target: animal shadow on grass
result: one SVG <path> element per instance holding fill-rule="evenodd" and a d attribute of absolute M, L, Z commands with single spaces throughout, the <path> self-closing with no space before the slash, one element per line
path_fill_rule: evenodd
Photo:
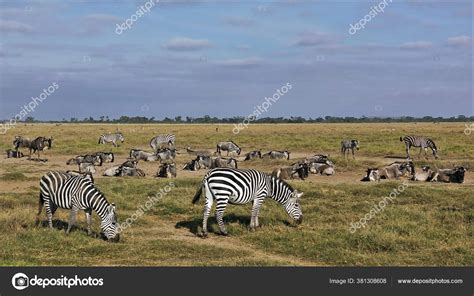
<path fill-rule="evenodd" d="M 202 224 L 203 220 L 201 216 L 200 218 L 196 218 L 192 220 L 181 221 L 176 223 L 175 228 L 188 228 L 190 232 L 194 234 L 199 236 L 202 229 Z M 238 222 L 240 224 L 249 227 L 250 223 L 250 217 L 246 216 L 242 216 L 233 214 L 227 214 L 223 218 L 225 224 Z M 220 234 L 219 230 L 214 231 L 213 225 L 217 225 L 217 222 L 215 216 L 210 216 L 208 220 L 208 233 L 214 233 L 218 235 Z"/>
<path fill-rule="evenodd" d="M 58 230 L 62 230 L 66 231 L 68 226 L 68 223 L 64 221 L 56 219 L 51 220 L 53 224 L 53 228 Z M 88 232 L 86 228 L 77 226 L 77 224 L 72 227 L 70 232 L 79 231 L 84 233 L 87 235 Z M 99 238 L 105 240 L 106 240 L 105 236 L 94 231 L 93 230 L 91 236 L 89 237 L 95 238 Z M 48 221 L 41 221 L 39 225 L 37 226 L 40 226 L 44 228 L 49 228 L 49 226 Z"/>

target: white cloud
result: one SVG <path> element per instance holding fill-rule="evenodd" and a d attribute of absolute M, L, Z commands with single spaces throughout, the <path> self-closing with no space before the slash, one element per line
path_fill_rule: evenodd
<path fill-rule="evenodd" d="M 168 40 L 164 45 L 163 43 L 162 47 L 168 50 L 183 51 L 193 51 L 205 49 L 213 46 L 212 45 L 207 39 L 194 39 L 182 37 L 178 37 Z"/>
<path fill-rule="evenodd" d="M 449 37 L 447 41 L 448 45 L 453 46 L 459 47 L 464 46 L 471 46 L 472 44 L 472 38 L 468 36 L 464 35 L 460 35 L 462 36 Z"/>
<path fill-rule="evenodd" d="M 4 21 L 0 21 L 0 30 L 1 32 L 14 33 L 29 33 L 33 31 L 33 28 L 29 25 L 20 22 L 14 21 L 8 21 L 2 20 Z"/>
<path fill-rule="evenodd" d="M 217 62 L 217 65 L 223 66 L 236 67 L 252 67 L 260 65 L 263 61 L 259 58 L 255 57 L 249 57 L 251 58 L 235 59 L 230 59 L 222 60 Z"/>
<path fill-rule="evenodd" d="M 405 49 L 416 50 L 420 50 L 432 48 L 433 44 L 431 42 L 423 41 L 416 41 L 414 42 L 407 42 L 401 45 L 400 48 Z"/>

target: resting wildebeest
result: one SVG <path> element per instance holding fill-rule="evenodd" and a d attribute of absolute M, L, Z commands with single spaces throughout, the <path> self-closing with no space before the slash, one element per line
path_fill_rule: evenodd
<path fill-rule="evenodd" d="M 237 153 L 237 155 L 240 155 L 241 151 L 241 149 L 237 144 L 232 141 L 228 141 L 226 142 L 221 142 L 217 144 L 217 148 L 216 152 L 220 155 L 221 155 L 221 151 L 227 151 L 227 155 L 228 157 L 229 153 Z"/>
<path fill-rule="evenodd" d="M 138 168 L 125 167 L 121 167 L 120 172 L 120 176 L 132 176 L 145 177 L 145 175 L 144 171 Z"/>
<path fill-rule="evenodd" d="M 383 179 L 399 179 L 400 177 L 408 175 L 408 176 L 412 177 L 414 173 L 414 167 L 413 162 L 409 161 L 407 162 L 395 162 L 391 164 L 380 169 L 379 168 L 380 178 Z"/>
<path fill-rule="evenodd" d="M 176 167 L 175 163 L 163 163 L 162 166 L 161 164 L 157 173 L 157 177 L 168 178 L 172 178 L 177 176 Z"/>
<path fill-rule="evenodd" d="M 237 160 L 233 158 L 223 158 L 219 157 L 215 158 L 211 158 L 210 156 L 199 156 L 195 159 L 198 161 L 200 167 L 202 167 L 210 169 L 221 167 L 222 168 L 233 168 L 238 169 Z"/>
<path fill-rule="evenodd" d="M 270 157 L 272 159 L 285 159 L 289 160 L 290 158 L 290 152 L 288 151 L 271 151 L 267 153 L 262 155 L 262 158 Z"/>
<path fill-rule="evenodd" d="M 127 159 L 124 163 L 122 163 L 120 167 L 124 167 L 135 168 L 137 167 L 138 161 L 134 159 L 130 159 L 131 158 Z"/>
<path fill-rule="evenodd" d="M 174 160 L 176 156 L 176 149 L 172 148 L 166 148 L 162 149 L 159 149 L 156 154 L 156 155 L 160 161 L 170 160 Z"/>
<path fill-rule="evenodd" d="M 430 181 L 432 180 L 435 173 L 433 170 L 431 170 L 429 166 L 423 166 L 421 172 L 416 172 L 413 174 L 412 181 L 424 181 L 422 182 Z"/>
<path fill-rule="evenodd" d="M 24 156 L 24 155 L 21 151 L 17 151 L 9 149 L 7 150 L 6 151 L 7 158 L 20 158 Z"/>
<path fill-rule="evenodd" d="M 379 182 L 380 180 L 380 176 L 378 168 L 368 168 L 366 172 L 366 176 L 362 179 L 361 180 L 361 181 L 368 182 L 372 182 L 376 181 Z"/>
<path fill-rule="evenodd" d="M 87 163 L 91 163 L 95 165 L 102 166 L 102 158 L 98 155 L 82 155 L 69 159 L 66 163 L 67 165 L 76 164 Z"/>
<path fill-rule="evenodd" d="M 288 166 L 276 169 L 272 172 L 272 176 L 279 178 L 283 180 L 288 179 L 293 179 L 297 177 L 303 180 L 307 177 L 308 177 L 308 164 L 306 163 L 296 163 L 291 166 Z"/>
<path fill-rule="evenodd" d="M 352 152 L 353 159 L 355 159 L 355 150 L 359 150 L 359 141 L 357 140 L 344 140 L 342 141 L 341 142 L 341 153 L 343 153 L 345 158 L 346 158 L 348 153 L 350 149 Z M 346 153 L 347 151 L 347 155 Z"/>
<path fill-rule="evenodd" d="M 113 166 L 113 167 L 106 169 L 104 173 L 103 172 L 103 176 L 110 176 L 108 177 L 118 176 L 120 174 L 121 168 L 120 166 Z"/>
<path fill-rule="evenodd" d="M 93 163 L 83 162 L 79 164 L 79 172 L 82 173 L 88 173 L 95 174 L 96 172 L 96 171 L 95 167 Z"/>
<path fill-rule="evenodd" d="M 309 170 L 312 174 L 316 174 L 330 176 L 335 174 L 334 166 L 330 164 L 329 160 L 328 163 L 320 163 L 314 162 L 310 163 L 309 166 Z"/>
<path fill-rule="evenodd" d="M 154 153 L 148 152 L 138 149 L 131 149 L 130 152 L 130 158 L 132 158 L 138 161 L 140 160 L 147 161 L 156 161 L 158 160 L 158 156 Z"/>
<path fill-rule="evenodd" d="M 101 157 L 102 161 L 108 163 L 108 162 L 113 163 L 114 161 L 114 154 L 111 152 L 97 152 L 93 154 L 93 156 L 97 156 L 97 155 Z"/>
<path fill-rule="evenodd" d="M 38 160 L 40 160 L 40 151 L 44 151 L 50 149 L 51 149 L 52 145 L 53 138 L 51 138 L 39 137 L 29 143 L 29 153 L 30 151 L 29 159 L 31 159 L 31 154 L 33 153 L 37 153 L 38 155 L 37 161 Z"/>
<path fill-rule="evenodd" d="M 245 155 L 245 159 L 243 160 L 247 161 L 255 158 L 262 158 L 262 156 L 261 151 L 252 151 L 250 152 Z"/>
<path fill-rule="evenodd" d="M 198 159 L 194 159 L 184 165 L 183 170 L 198 171 L 201 167 Z"/>
<path fill-rule="evenodd" d="M 456 167 L 452 169 L 438 169 L 435 173 L 431 181 L 432 182 L 436 182 L 457 183 L 464 183 L 464 179 L 466 170 L 464 167 Z"/>

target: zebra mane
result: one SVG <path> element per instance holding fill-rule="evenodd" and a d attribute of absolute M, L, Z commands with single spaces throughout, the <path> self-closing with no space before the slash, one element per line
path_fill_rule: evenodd
<path fill-rule="evenodd" d="M 275 182 L 280 183 L 289 188 L 289 189 L 292 193 L 294 190 L 294 188 L 288 183 L 286 181 L 274 176 L 270 175 L 269 176 L 270 178 L 275 180 Z"/>

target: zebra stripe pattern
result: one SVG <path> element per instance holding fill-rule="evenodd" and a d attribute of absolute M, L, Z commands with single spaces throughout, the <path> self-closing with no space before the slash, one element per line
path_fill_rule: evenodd
<path fill-rule="evenodd" d="M 101 229 L 107 239 L 113 241 L 119 241 L 119 236 L 115 209 L 115 205 L 108 202 L 105 197 L 95 186 L 90 175 L 83 176 L 53 171 L 47 173 L 41 178 L 40 185 L 39 209 L 36 220 L 37 225 L 39 222 L 39 216 L 44 206 L 48 219 L 49 227 L 52 228 L 52 217 L 58 208 L 71 209 L 67 233 L 69 233 L 75 222 L 78 210 L 84 210 L 86 214 L 88 229 L 88 234 L 92 235 L 91 225 L 92 211 L 95 211 L 101 219 Z"/>
<path fill-rule="evenodd" d="M 112 143 L 114 147 L 117 147 L 117 142 L 119 141 L 123 143 L 124 141 L 124 137 L 122 133 L 118 132 L 119 133 L 109 134 L 104 134 L 99 137 L 98 145 L 99 144 L 101 144 Z"/>
<path fill-rule="evenodd" d="M 174 134 L 161 134 L 151 139 L 150 144 L 151 148 L 155 151 L 156 151 L 160 148 L 162 144 L 165 144 L 171 147 L 175 145 L 175 140 L 176 138 Z"/>
<path fill-rule="evenodd" d="M 302 222 L 303 216 L 298 199 L 304 194 L 295 190 L 288 184 L 282 180 L 256 170 L 242 170 L 227 168 L 217 168 L 209 171 L 204 177 L 202 185 L 197 191 L 193 200 L 193 204 L 198 201 L 204 188 L 206 197 L 204 211 L 202 236 L 207 237 L 207 222 L 214 200 L 216 203 L 216 218 L 222 235 L 228 235 L 223 222 L 223 214 L 228 203 L 233 204 L 245 204 L 253 201 L 250 226 L 253 229 L 259 226 L 258 217 L 260 208 L 265 198 L 269 197 L 282 205 L 291 218 L 293 218 L 298 224 Z"/>
<path fill-rule="evenodd" d="M 411 159 L 410 154 L 410 149 L 412 146 L 415 147 L 420 147 L 420 149 L 418 157 L 420 157 L 422 150 L 424 150 L 425 156 L 426 158 L 427 156 L 427 150 L 429 147 L 432 151 L 435 158 L 436 159 L 438 159 L 437 153 L 438 149 L 434 141 L 428 138 L 420 136 L 406 135 L 408 136 L 402 137 L 404 138 L 400 137 L 400 141 L 405 143 L 406 147 L 407 159 Z"/>

